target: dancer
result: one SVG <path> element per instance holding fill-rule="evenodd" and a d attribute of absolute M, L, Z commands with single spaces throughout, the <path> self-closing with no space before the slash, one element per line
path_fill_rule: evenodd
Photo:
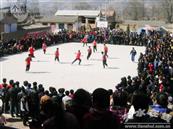
<path fill-rule="evenodd" d="M 107 48 L 106 43 L 104 43 L 104 53 L 108 58 L 108 53 L 107 55 L 108 51 L 108 46 Z"/>
<path fill-rule="evenodd" d="M 93 42 L 93 52 L 97 51 L 97 43 L 95 39 Z"/>
<path fill-rule="evenodd" d="M 35 49 L 31 44 L 31 48 L 30 46 L 28 50 L 31 57 L 35 57 L 34 54 Z"/>
<path fill-rule="evenodd" d="M 106 65 L 108 68 L 107 61 L 107 56 L 106 55 L 102 50 L 101 54 L 102 52 L 102 57 L 103 67 L 104 69 Z"/>
<path fill-rule="evenodd" d="M 30 66 L 32 59 L 32 57 L 29 53 L 28 56 L 25 60 L 26 62 L 26 71 L 29 71 L 30 70 Z"/>
<path fill-rule="evenodd" d="M 59 48 L 57 48 L 55 54 L 55 61 L 58 60 L 56 61 L 60 62 L 59 59 Z"/>
<path fill-rule="evenodd" d="M 78 51 L 75 59 L 72 63 L 72 64 L 78 60 L 79 60 L 79 66 L 81 62 L 80 56 L 81 58 L 81 53 L 79 49 Z"/>
<path fill-rule="evenodd" d="M 47 47 L 47 46 L 45 42 L 43 42 L 42 44 L 42 48 L 45 55 Z"/>
<path fill-rule="evenodd" d="M 133 48 L 135 47 L 133 47 L 130 53 L 131 55 L 131 61 L 134 62 L 135 61 L 135 57 L 137 53 L 135 49 Z"/>
<path fill-rule="evenodd" d="M 83 43 L 83 48 L 86 44 L 87 47 L 88 38 L 88 35 L 84 35 L 86 36 L 80 41 Z"/>
<path fill-rule="evenodd" d="M 89 46 L 88 50 L 87 61 L 89 59 L 92 53 L 92 50 L 90 46 Z"/>

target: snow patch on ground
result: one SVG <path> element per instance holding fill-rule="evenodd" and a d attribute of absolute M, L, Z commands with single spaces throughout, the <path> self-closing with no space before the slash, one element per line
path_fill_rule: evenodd
<path fill-rule="evenodd" d="M 32 82 L 36 81 L 40 84 L 43 84 L 46 89 L 51 86 L 58 88 L 73 89 L 75 90 L 79 88 L 83 88 L 92 92 L 95 88 L 102 87 L 106 89 L 114 89 L 115 85 L 120 82 L 121 77 L 128 76 L 128 75 L 135 76 L 137 75 L 137 62 L 132 62 L 131 63 L 130 56 L 130 52 L 133 46 L 115 45 L 108 45 L 108 56 L 109 54 L 108 63 L 108 68 L 103 69 L 102 63 L 101 59 L 102 59 L 101 51 L 103 51 L 103 45 L 98 43 L 98 50 L 96 53 L 92 53 L 90 60 L 86 59 L 87 55 L 87 51 L 88 47 L 83 47 L 81 43 L 76 43 L 72 42 L 74 43 L 69 43 L 52 46 L 47 48 L 47 54 L 44 55 L 41 49 L 36 51 L 35 54 L 36 58 L 33 58 L 33 62 L 31 62 L 31 68 L 29 72 L 25 72 L 25 59 L 29 53 L 27 52 L 11 56 L 4 57 L 0 59 L 0 83 L 2 83 L 2 78 L 12 79 L 16 81 L 20 81 L 22 86 L 23 80 L 27 80 L 32 83 Z M 82 56 L 82 61 L 80 67 L 76 61 L 73 65 L 71 63 L 74 59 L 78 50 L 81 50 Z M 54 54 L 57 47 L 59 47 L 60 51 L 60 63 L 54 61 Z M 134 46 L 137 51 L 136 61 L 137 61 L 140 53 L 145 51 L 145 47 L 140 47 Z"/>

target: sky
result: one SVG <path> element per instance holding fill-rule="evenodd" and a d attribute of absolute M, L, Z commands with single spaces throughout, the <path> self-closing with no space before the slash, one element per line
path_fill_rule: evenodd
<path fill-rule="evenodd" d="M 96 9 L 102 8 L 105 7 L 105 4 L 102 3 L 107 2 L 109 2 L 107 1 L 114 2 L 114 4 L 109 4 L 117 9 L 116 11 L 120 9 L 121 10 L 125 7 L 130 0 L 0 0 L 0 8 L 7 7 L 5 6 L 10 6 L 10 2 L 11 3 L 19 1 L 27 1 L 27 8 L 30 10 L 34 10 L 34 8 L 39 8 L 39 10 L 41 14 L 44 13 L 51 14 L 55 13 L 55 10 L 62 9 L 74 9 L 74 6 L 79 3 L 81 2 L 82 3 L 86 2 L 90 5 Z M 144 0 L 146 5 L 150 3 L 150 2 L 154 2 L 156 3 L 160 0 Z M 135 0 L 133 1 L 137 1 L 139 0 Z M 46 11 L 45 9 L 46 6 Z"/>

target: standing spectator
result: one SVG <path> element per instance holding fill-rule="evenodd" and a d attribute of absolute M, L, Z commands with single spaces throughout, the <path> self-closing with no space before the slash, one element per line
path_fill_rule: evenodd
<path fill-rule="evenodd" d="M 4 89 L 2 88 L 7 87 L 8 83 L 7 85 L 7 79 L 5 78 L 3 78 L 2 82 L 4 83 L 0 84 L 0 89 Z"/>
<path fill-rule="evenodd" d="M 74 97 L 74 90 L 72 89 L 71 88 L 69 96 L 72 98 Z"/>
<path fill-rule="evenodd" d="M 29 108 L 28 99 L 29 101 L 27 93 L 24 87 L 22 87 L 21 90 L 22 91 L 18 93 L 18 97 L 20 101 L 19 104 L 20 102 L 20 115 L 22 119 L 23 123 L 24 127 L 25 126 L 29 125 L 27 124 L 29 115 Z"/>
<path fill-rule="evenodd" d="M 19 107 L 17 101 L 18 103 L 17 99 L 18 100 L 17 96 L 18 94 L 18 89 L 14 86 L 16 85 L 12 84 L 12 88 L 9 89 L 9 94 L 10 100 L 9 98 L 10 102 L 10 112 L 12 117 L 14 117 L 14 114 L 16 114 L 16 116 L 19 116 Z"/>
<path fill-rule="evenodd" d="M 122 127 L 123 123 L 125 119 L 124 115 L 125 116 L 126 116 L 128 112 L 129 108 L 127 105 L 128 95 L 128 93 L 124 91 L 115 91 L 113 94 L 113 104 L 111 108 L 110 109 L 113 113 L 115 116 L 118 123 L 118 125 L 120 125 L 118 128 Z"/>
<path fill-rule="evenodd" d="M 87 90 L 82 89 L 78 89 L 75 93 L 73 98 L 72 101 L 72 106 L 67 110 L 70 112 L 75 115 L 81 128 L 83 127 L 83 121 L 82 121 L 84 116 L 89 112 L 91 105 L 92 107 L 91 97 L 89 93 L 90 92 L 85 91 Z"/>
<path fill-rule="evenodd" d="M 69 91 L 65 91 L 65 95 L 62 99 L 64 106 L 64 108 L 65 110 L 69 108 L 72 104 L 70 103 L 72 103 L 72 99 L 69 95 Z"/>
<path fill-rule="evenodd" d="M 48 118 L 44 121 L 42 125 L 43 125 L 43 129 L 79 129 L 79 127 L 76 117 L 72 114 L 68 112 L 65 112 L 63 108 L 61 99 L 57 97 L 56 98 L 48 100 L 43 106 L 42 108 L 44 113 L 46 114 Z"/>
<path fill-rule="evenodd" d="M 112 112 L 110 110 L 109 112 L 110 98 L 108 91 L 104 89 L 100 88 L 99 88 L 95 90 L 94 91 L 92 95 L 93 95 L 93 110 L 89 112 L 89 113 L 85 115 L 83 120 L 84 124 L 84 128 L 82 129 L 117 129 L 117 124 L 116 119 Z"/>

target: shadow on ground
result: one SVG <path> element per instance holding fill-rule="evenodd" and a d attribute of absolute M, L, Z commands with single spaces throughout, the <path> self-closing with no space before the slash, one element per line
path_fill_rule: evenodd
<path fill-rule="evenodd" d="M 0 63 L 2 61 L 6 61 L 7 59 L 8 58 L 1 57 L 0 59 Z"/>
<path fill-rule="evenodd" d="M 28 72 L 26 73 L 35 74 L 44 74 L 49 73 L 51 72 L 46 72 L 42 71 L 44 72 Z"/>
<path fill-rule="evenodd" d="M 31 62 L 49 62 L 51 61 L 41 60 L 38 60 L 34 61 Z"/>
<path fill-rule="evenodd" d="M 19 118 L 7 118 L 7 120 L 6 118 L 7 122 L 19 122 L 23 121 Z"/>
<path fill-rule="evenodd" d="M 44 55 L 55 55 L 52 53 L 47 53 Z"/>
<path fill-rule="evenodd" d="M 113 57 L 108 57 L 108 59 L 119 59 L 121 58 Z"/>
<path fill-rule="evenodd" d="M 103 61 L 100 59 L 96 59 L 92 58 L 89 60 L 94 61 Z"/>
<path fill-rule="evenodd" d="M 120 69 L 117 67 L 108 67 L 108 69 Z"/>
<path fill-rule="evenodd" d="M 60 64 L 71 64 L 73 62 L 60 62 Z"/>

